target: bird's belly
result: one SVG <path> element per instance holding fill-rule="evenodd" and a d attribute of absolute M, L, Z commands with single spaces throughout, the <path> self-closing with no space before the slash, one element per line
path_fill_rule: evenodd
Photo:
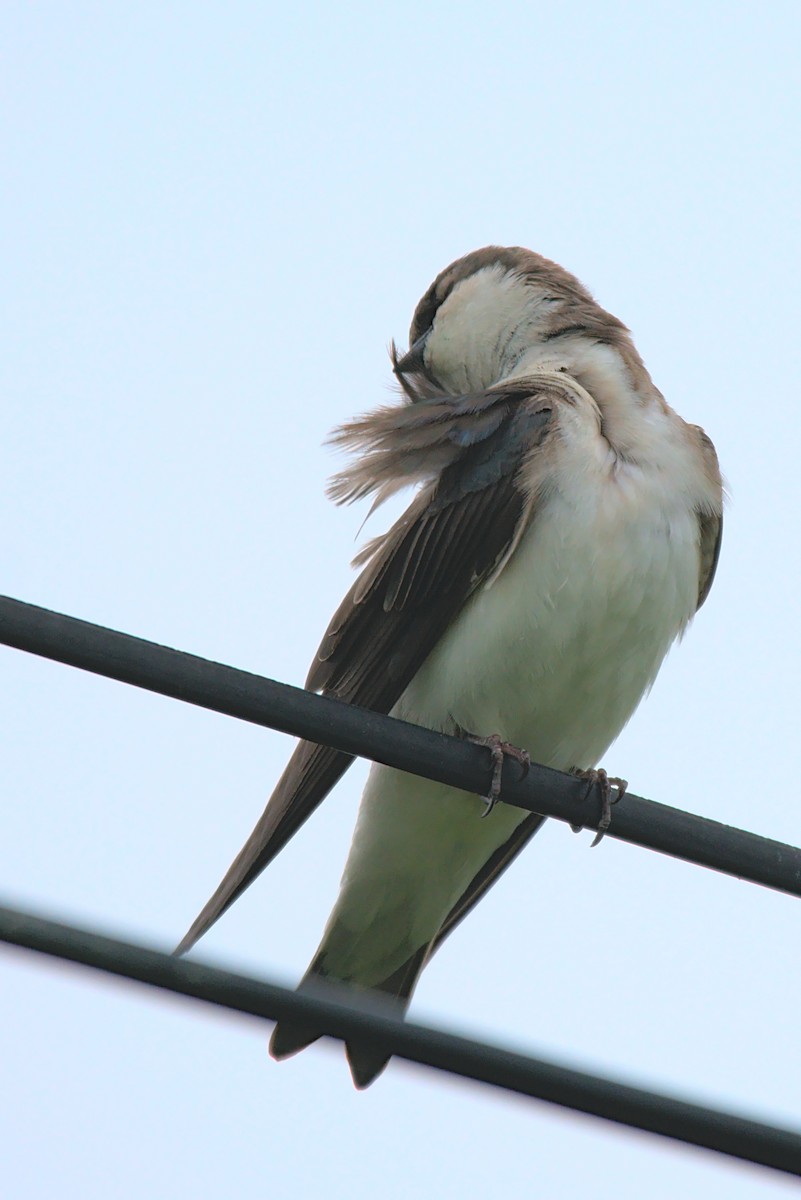
<path fill-rule="evenodd" d="M 576 505 L 556 496 L 528 531 L 500 577 L 473 597 L 410 684 L 394 712 L 408 720 L 446 730 L 454 723 L 480 735 L 496 733 L 528 750 L 533 760 L 561 769 L 593 766 L 621 730 L 652 683 L 671 642 L 682 632 L 695 609 L 698 587 L 697 519 L 692 511 L 666 512 L 661 504 L 634 503 L 630 493 L 622 490 L 603 503 Z"/>
<path fill-rule="evenodd" d="M 692 511 L 671 513 L 623 490 L 620 495 L 598 492 L 595 504 L 571 504 L 556 496 L 541 513 L 494 584 L 476 593 L 435 649 L 393 710 L 395 716 L 446 731 L 456 723 L 478 735 L 496 733 L 528 750 L 533 760 L 561 769 L 593 766 L 627 721 L 654 678 L 665 653 L 695 610 L 698 587 L 697 523 Z M 435 935 L 447 913 L 491 854 L 507 840 L 526 813 L 500 804 L 487 821 L 480 821 L 481 799 L 377 764 L 370 772 L 338 901 L 324 939 L 327 968 L 338 977 L 374 986 Z"/>

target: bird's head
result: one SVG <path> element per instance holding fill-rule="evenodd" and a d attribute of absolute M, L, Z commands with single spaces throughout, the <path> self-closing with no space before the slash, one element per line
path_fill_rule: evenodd
<path fill-rule="evenodd" d="M 417 305 L 410 329 L 410 348 L 404 356 L 394 355 L 395 369 L 399 377 L 422 376 L 445 392 L 456 395 L 480 391 L 508 378 L 546 369 L 567 371 L 579 379 L 600 369 L 607 358 L 636 371 L 643 368 L 625 325 L 598 305 L 587 289 L 571 274 L 552 261 L 524 248 L 489 246 L 458 259 L 439 274 Z"/>

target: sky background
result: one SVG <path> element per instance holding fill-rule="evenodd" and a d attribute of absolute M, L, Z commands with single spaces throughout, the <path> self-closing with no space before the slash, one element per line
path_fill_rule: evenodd
<path fill-rule="evenodd" d="M 638 794 L 800 844 L 798 584 L 801 508 L 799 381 L 799 7 L 792 3 L 423 4 L 3 3 L 0 13 L 3 438 L 0 444 L 1 590 L 11 596 L 298 684 L 345 588 L 365 509 L 334 509 L 323 492 L 337 459 L 322 444 L 330 427 L 391 395 L 387 343 L 405 341 L 413 306 L 441 267 L 490 242 L 527 245 L 566 265 L 629 327 L 668 402 L 713 437 L 731 490 L 720 570 L 709 601 L 604 764 Z M 266 1056 L 267 1027 L 5 949 L 0 954 L 0 1156 L 9 1197 L 307 1197 L 767 1197 L 797 1194 L 783 1177 L 395 1062 L 368 1093 L 354 1092 L 339 1045 L 327 1042 L 280 1066 Z M 599 849 L 552 821 L 425 971 L 413 1017 L 687 1097 L 801 1127 L 800 912 L 797 901 L 607 839 Z M 170 950 L 215 886 L 264 806 L 292 739 L 2 648 L 0 891 L 6 901 Z M 338 885 L 366 766 L 359 764 L 264 875 L 200 944 L 196 956 L 294 985 L 314 950 Z M 380 533 L 399 506 L 374 515 L 364 533 Z"/>

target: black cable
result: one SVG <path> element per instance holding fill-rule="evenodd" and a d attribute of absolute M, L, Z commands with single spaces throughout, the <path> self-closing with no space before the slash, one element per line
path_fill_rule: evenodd
<path fill-rule="evenodd" d="M 0 941 L 77 963 L 252 1016 L 274 1020 L 292 1019 L 340 1039 L 353 1039 L 387 1053 L 494 1086 L 795 1175 L 801 1175 L 801 1132 L 763 1124 L 744 1116 L 709 1108 L 428 1027 L 399 1021 L 376 1010 L 375 1001 L 356 1000 L 351 993 L 330 987 L 309 995 L 73 927 L 0 906 Z"/>
<path fill-rule="evenodd" d="M 300 736 L 474 793 L 487 794 L 491 774 L 490 753 L 485 748 L 176 650 L 6 597 L 0 597 L 0 642 L 48 658 L 244 720 Z M 801 850 L 797 848 L 629 794 L 615 807 L 608 835 L 796 896 L 801 896 Z M 523 781 L 517 764 L 506 761 L 501 792 L 506 803 L 596 830 L 601 816 L 600 792 L 585 800 L 586 785 L 571 776 L 534 764 Z"/>

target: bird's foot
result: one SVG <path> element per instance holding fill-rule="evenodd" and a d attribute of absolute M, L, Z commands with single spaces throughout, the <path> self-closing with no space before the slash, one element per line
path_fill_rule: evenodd
<path fill-rule="evenodd" d="M 628 786 L 628 781 L 618 777 L 610 777 L 604 769 L 593 768 L 588 770 L 575 770 L 571 773 L 580 779 L 587 781 L 587 788 L 584 797 L 584 801 L 588 799 L 593 789 L 597 784 L 601 789 L 602 810 L 601 818 L 595 838 L 591 844 L 591 848 L 598 845 L 611 824 L 612 810 L 612 805 L 617 803 L 624 796 Z M 580 832 L 583 826 L 571 826 L 574 832 Z M 616 795 L 612 796 L 613 788 L 616 789 Z"/>
<path fill-rule="evenodd" d="M 487 747 L 491 750 L 493 771 L 489 792 L 484 798 L 485 808 L 481 815 L 483 819 L 491 813 L 500 797 L 502 772 L 504 760 L 507 756 L 519 763 L 522 769 L 521 780 L 527 776 L 531 763 L 529 753 L 505 740 L 498 734 L 483 736 L 476 735 L 464 729 L 454 721 L 457 736 L 478 745 Z"/>

